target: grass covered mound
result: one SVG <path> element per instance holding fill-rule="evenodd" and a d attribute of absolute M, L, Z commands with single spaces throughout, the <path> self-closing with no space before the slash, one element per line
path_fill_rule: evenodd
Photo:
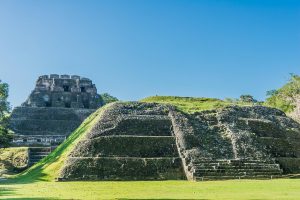
<path fill-rule="evenodd" d="M 226 101 L 214 98 L 206 98 L 202 97 L 198 98 L 194 97 L 188 97 L 168 96 L 151 96 L 140 100 L 141 102 L 156 103 L 170 104 L 175 106 L 178 109 L 184 112 L 189 113 L 193 113 L 205 110 L 210 110 L 214 109 L 221 108 L 232 105 L 237 105 L 244 106 L 251 105 L 251 103 L 242 102 L 240 101 L 236 102 Z"/>
<path fill-rule="evenodd" d="M 72 150 L 77 143 L 86 135 L 93 126 L 99 119 L 101 117 L 102 113 L 109 105 L 106 105 L 95 112 L 88 117 L 71 135 L 67 138 L 65 142 L 60 145 L 50 154 L 45 158 L 30 168 L 23 172 L 15 176 L 11 177 L 8 181 L 17 182 L 32 182 L 41 180 L 46 181 L 53 181 L 57 178 L 61 168 L 63 165 L 67 156 Z"/>
<path fill-rule="evenodd" d="M 26 147 L 13 147 L 11 148 L 1 148 L 0 151 L 0 177 L 2 173 L 3 174 L 10 174 L 17 173 L 23 170 L 27 167 L 28 161 L 28 148 Z"/>

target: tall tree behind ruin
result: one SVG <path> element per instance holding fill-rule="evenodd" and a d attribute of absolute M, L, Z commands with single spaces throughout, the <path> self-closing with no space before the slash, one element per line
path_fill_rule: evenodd
<path fill-rule="evenodd" d="M 269 96 L 266 101 L 267 106 L 271 106 L 282 110 L 295 119 L 300 122 L 300 77 L 299 75 L 291 74 L 290 80 L 284 86 L 277 90 L 268 91 L 267 94 Z"/>
<path fill-rule="evenodd" d="M 10 105 L 8 101 L 7 101 L 9 90 L 9 86 L 7 83 L 3 83 L 0 79 L 0 147 L 7 147 L 12 139 L 12 135 L 8 129 L 8 120 L 10 108 Z"/>

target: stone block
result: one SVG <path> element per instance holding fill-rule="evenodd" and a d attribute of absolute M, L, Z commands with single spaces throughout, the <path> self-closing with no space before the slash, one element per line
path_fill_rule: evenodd
<path fill-rule="evenodd" d="M 71 79 L 75 79 L 76 80 L 80 79 L 80 76 L 76 75 L 72 75 L 71 78 Z"/>
<path fill-rule="evenodd" d="M 77 145 L 83 147 L 75 150 L 71 155 L 73 157 L 135 157 L 142 157 L 146 158 L 153 157 L 177 157 L 178 155 L 175 139 L 173 136 L 161 136 L 163 137 L 157 136 L 104 136 L 98 138 L 86 140 L 83 140 Z"/>
<path fill-rule="evenodd" d="M 103 157 L 105 158 L 99 157 L 101 158 L 69 158 L 69 159 L 65 167 L 62 171 L 60 175 L 60 179 L 71 180 L 175 180 L 184 179 L 183 171 L 181 165 L 181 158 L 131 158 Z"/>
<path fill-rule="evenodd" d="M 70 79 L 70 75 L 61 75 L 60 78 L 63 79 Z"/>
<path fill-rule="evenodd" d="M 57 74 L 50 74 L 50 79 L 59 79 L 61 77 Z"/>

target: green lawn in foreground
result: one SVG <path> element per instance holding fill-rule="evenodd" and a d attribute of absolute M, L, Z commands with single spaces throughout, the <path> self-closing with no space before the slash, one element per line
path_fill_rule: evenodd
<path fill-rule="evenodd" d="M 42 181 L 25 184 L 0 184 L 0 199 L 86 199 L 240 199 L 280 199 L 284 200 L 291 199 L 300 199 L 300 179 L 278 179 L 276 180 L 239 180 L 223 181 L 201 182 L 175 181 L 152 181 L 130 182 L 46 182 Z"/>

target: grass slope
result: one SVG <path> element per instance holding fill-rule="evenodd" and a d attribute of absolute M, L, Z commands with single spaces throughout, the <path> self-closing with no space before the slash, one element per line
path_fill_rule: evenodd
<path fill-rule="evenodd" d="M 60 145 L 49 155 L 33 166 L 22 173 L 21 173 L 16 176 L 10 177 L 9 182 L 22 182 L 47 181 L 53 181 L 59 175 L 59 171 L 64 163 L 67 156 L 73 148 L 85 135 L 93 126 L 98 120 L 101 116 L 104 109 L 110 105 L 108 105 L 99 109 L 88 117 L 66 140 L 65 142 Z"/>
<path fill-rule="evenodd" d="M 252 105 L 249 103 L 237 102 L 235 103 L 214 98 L 203 98 L 187 97 L 167 96 L 150 96 L 139 101 L 144 102 L 149 102 L 169 104 L 173 105 L 179 109 L 180 110 L 187 113 L 193 113 L 205 110 L 210 110 L 218 108 L 221 108 L 232 105 L 246 106 Z"/>

